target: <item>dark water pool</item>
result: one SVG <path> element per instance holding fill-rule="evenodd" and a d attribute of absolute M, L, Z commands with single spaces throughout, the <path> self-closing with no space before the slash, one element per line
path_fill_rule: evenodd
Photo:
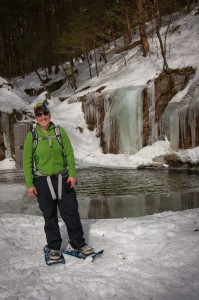
<path fill-rule="evenodd" d="M 151 169 L 139 170 L 116 169 L 90 168 L 85 169 L 79 169 L 77 178 L 78 182 L 76 189 L 78 199 L 81 218 L 111 218 L 134 217 L 141 216 L 168 211 L 177 211 L 199 207 L 199 174 L 188 171 Z M 33 214 L 40 214 L 36 201 L 28 198 L 25 194 L 25 188 L 23 188 L 23 172 L 15 171 L 0 172 L 0 187 L 4 196 L 0 195 L 0 204 L 1 212 Z M 13 194 L 17 193 L 18 185 L 20 192 L 16 201 L 9 199 L 9 195 L 13 186 Z"/>

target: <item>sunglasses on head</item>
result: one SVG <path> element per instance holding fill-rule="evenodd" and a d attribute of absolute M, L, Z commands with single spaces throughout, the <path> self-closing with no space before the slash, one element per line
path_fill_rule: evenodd
<path fill-rule="evenodd" d="M 41 117 L 42 115 L 47 116 L 49 115 L 49 112 L 45 111 L 46 112 L 41 112 L 35 113 L 35 117 Z"/>

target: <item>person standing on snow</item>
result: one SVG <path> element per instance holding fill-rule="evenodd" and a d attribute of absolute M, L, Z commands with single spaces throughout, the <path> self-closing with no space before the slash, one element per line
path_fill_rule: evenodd
<path fill-rule="evenodd" d="M 37 135 L 36 139 L 31 131 L 27 134 L 24 146 L 23 163 L 24 174 L 27 190 L 27 194 L 31 197 L 36 196 L 40 209 L 43 214 L 45 223 L 44 230 L 46 235 L 47 245 L 50 252 L 50 259 L 55 260 L 60 259 L 61 251 L 60 251 L 62 240 L 58 223 L 58 207 L 61 216 L 67 228 L 70 244 L 71 247 L 86 255 L 88 255 L 94 252 L 94 248 L 86 244 L 78 210 L 78 204 L 74 188 L 76 183 L 76 175 L 74 154 L 72 146 L 68 136 L 63 128 L 59 126 L 59 136 L 61 136 L 61 142 L 59 141 L 55 132 L 55 125 L 51 121 L 51 115 L 47 103 L 37 103 L 34 109 L 36 124 L 35 128 Z M 64 187 L 69 184 L 68 192 Z M 34 150 L 34 145 L 35 141 L 37 145 Z"/>

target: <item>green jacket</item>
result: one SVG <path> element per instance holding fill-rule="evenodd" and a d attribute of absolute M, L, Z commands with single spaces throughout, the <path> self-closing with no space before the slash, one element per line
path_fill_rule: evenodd
<path fill-rule="evenodd" d="M 56 138 L 49 139 L 39 140 L 34 154 L 35 164 L 37 170 L 43 175 L 55 175 L 59 173 L 64 170 L 64 161 L 62 147 Z M 27 188 L 34 187 L 33 178 L 34 180 L 33 169 L 33 136 L 31 132 L 29 132 L 26 137 L 24 146 L 23 159 L 23 167 L 25 180 Z M 60 126 L 60 132 L 62 139 L 63 144 L 66 155 L 67 164 L 69 177 L 73 177 L 76 178 L 75 162 L 73 149 L 69 138 L 64 129 Z M 36 129 L 38 134 L 38 138 L 45 136 L 55 136 L 54 127 L 55 126 L 51 121 L 47 134 L 42 131 L 39 124 L 36 124 Z"/>

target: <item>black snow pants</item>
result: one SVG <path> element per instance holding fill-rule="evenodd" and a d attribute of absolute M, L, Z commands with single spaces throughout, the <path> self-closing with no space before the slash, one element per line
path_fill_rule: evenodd
<path fill-rule="evenodd" d="M 70 192 L 65 192 L 64 187 L 65 182 L 66 184 L 66 178 L 62 178 L 62 199 L 57 199 L 53 200 L 47 181 L 47 176 L 39 176 L 34 179 L 34 184 L 36 188 L 38 193 L 37 198 L 38 204 L 39 202 L 39 207 L 43 215 L 45 222 L 44 229 L 46 236 L 47 241 L 47 245 L 49 249 L 58 250 L 60 249 L 62 241 L 60 230 L 58 222 L 58 207 L 61 216 L 66 226 L 69 238 L 70 243 L 73 248 L 78 249 L 85 245 L 85 241 L 79 214 L 78 209 L 78 204 L 75 191 L 73 188 Z M 57 196 L 58 190 L 58 176 L 51 176 L 50 178 L 56 194 Z"/>

